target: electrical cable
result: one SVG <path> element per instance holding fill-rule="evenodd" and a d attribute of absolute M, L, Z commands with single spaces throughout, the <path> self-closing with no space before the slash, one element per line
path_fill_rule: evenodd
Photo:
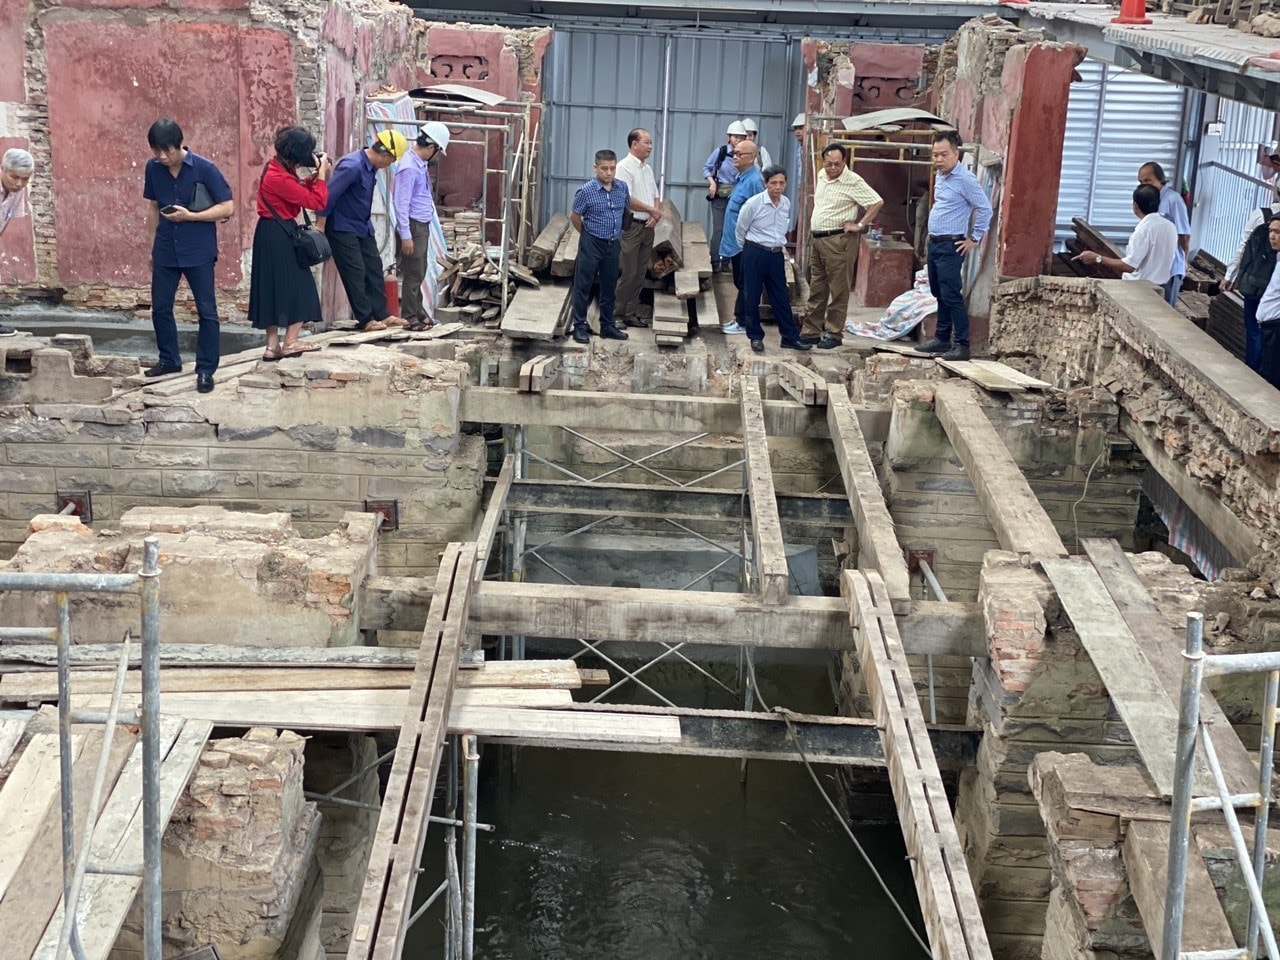
<path fill-rule="evenodd" d="M 750 682 L 761 705 L 766 711 L 780 715 L 788 726 L 788 738 L 797 751 L 809 775 L 822 797 L 868 867 L 880 888 L 893 907 L 914 939 L 929 957 L 934 957 L 929 945 L 920 935 L 896 898 L 889 889 L 880 873 L 818 778 L 809 759 L 799 741 L 798 731 L 793 720 L 793 712 L 782 706 L 770 707 L 764 699 L 755 673 L 753 656 L 746 657 Z"/>

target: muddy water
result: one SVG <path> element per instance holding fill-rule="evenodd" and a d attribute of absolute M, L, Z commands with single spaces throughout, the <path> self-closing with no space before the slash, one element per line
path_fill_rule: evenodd
<path fill-rule="evenodd" d="M 478 845 L 475 956 L 487 960 L 753 960 L 757 958 L 847 959 L 872 947 L 880 957 L 915 958 L 923 956 L 799 763 L 751 761 L 743 784 L 739 762 L 733 760 L 523 748 L 519 752 L 491 746 L 483 750 L 479 818 L 498 826 L 494 834 L 481 833 Z M 918 927 L 919 919 L 900 832 L 894 825 L 856 828 L 857 835 Z M 768 697 L 801 710 L 830 698 L 823 670 L 778 666 L 761 677 Z M 434 908 L 415 926 L 405 957 L 443 957 L 442 912 Z M 419 888 L 424 897 L 443 877 L 439 833 L 427 852 Z M 699 706 L 732 707 L 729 696 L 709 684 Z M 821 782 L 836 796 L 833 768 L 818 767 Z"/>

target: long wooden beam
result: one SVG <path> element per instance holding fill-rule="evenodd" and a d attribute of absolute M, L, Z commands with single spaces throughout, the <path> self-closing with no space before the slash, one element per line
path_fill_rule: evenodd
<path fill-rule="evenodd" d="M 1027 480 L 977 401 L 972 386 L 958 381 L 939 381 L 934 386 L 936 414 L 971 480 L 1003 549 L 1038 557 L 1065 557 L 1068 553 L 1055 527 L 1028 484 Z"/>
<path fill-rule="evenodd" d="M 896 612 L 905 612 L 911 598 L 910 579 L 902 548 L 897 539 L 894 522 L 890 514 L 855 409 L 842 388 L 830 392 L 826 409 L 831 436 L 855 522 L 859 543 L 859 566 L 879 571 L 885 583 Z"/>
<path fill-rule="evenodd" d="M 743 449 L 745 455 L 754 551 L 753 555 L 759 595 L 766 605 L 777 605 L 785 602 L 789 588 L 789 571 L 777 507 L 759 386 L 755 376 L 740 377 Z"/>
<path fill-rule="evenodd" d="M 636 484 L 583 484 L 576 481 L 521 479 L 513 484 L 507 498 L 508 508 L 533 513 L 540 513 L 647 518 L 738 520 L 743 517 L 743 491 L 739 489 Z M 785 523 L 821 526 L 842 527 L 853 520 L 847 499 L 842 496 L 826 494 L 791 494 L 775 492 L 779 519 Z"/>
<path fill-rule="evenodd" d="M 891 785 L 933 956 L 939 960 L 990 960 L 991 952 L 978 903 L 905 654 L 901 645 L 887 590 L 876 572 L 844 571 L 841 588 L 847 599 L 861 666 L 875 718 L 881 732 Z"/>
<path fill-rule="evenodd" d="M 468 386 L 461 391 L 457 419 L 466 422 L 558 426 L 582 430 L 598 429 L 738 435 L 742 426 L 739 404 L 731 399 L 568 390 L 549 390 L 542 394 L 523 394 L 512 388 Z M 765 426 L 770 435 L 824 439 L 830 436 L 820 408 L 811 408 L 792 401 L 764 401 Z M 888 435 L 889 411 L 868 407 L 855 407 L 855 411 L 864 434 L 878 440 Z"/>
<path fill-rule="evenodd" d="M 507 508 L 507 502 L 515 477 L 515 453 L 506 456 L 495 483 L 493 484 L 477 538 L 477 560 L 474 572 L 477 587 L 483 581 L 490 555 L 502 517 Z"/>
<path fill-rule="evenodd" d="M 840 649 L 849 647 L 846 606 L 840 598 L 793 596 L 783 606 L 767 606 L 749 594 L 487 581 L 476 591 L 471 610 L 472 625 L 489 635 L 521 635 L 548 638 L 731 645 L 804 649 Z M 977 604 L 909 601 L 898 621 L 907 653 L 988 657 L 984 619 Z M 360 602 L 362 629 L 418 630 L 423 622 L 431 594 L 422 578 L 367 578 Z M 15 647 L 14 656 L 30 659 L 30 647 Z"/>
<path fill-rule="evenodd" d="M 410 913 L 434 790 L 447 730 L 461 648 L 465 633 L 474 583 L 477 545 L 450 543 L 442 560 L 426 626 L 423 632 L 417 665 L 386 789 L 348 950 L 348 960 L 399 960 Z"/>

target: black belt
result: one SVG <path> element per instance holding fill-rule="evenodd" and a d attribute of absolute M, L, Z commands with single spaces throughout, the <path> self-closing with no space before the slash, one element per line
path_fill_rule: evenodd
<path fill-rule="evenodd" d="M 810 232 L 813 239 L 820 239 L 843 234 L 845 231 L 842 229 L 833 229 L 835 230 L 817 231 Z"/>
<path fill-rule="evenodd" d="M 955 242 L 967 240 L 967 236 L 963 234 L 956 234 L 954 235 L 929 235 L 928 240 L 929 244 L 940 242 Z"/>
<path fill-rule="evenodd" d="M 746 240 L 744 244 L 745 246 L 754 248 L 771 253 L 776 254 L 782 253 L 784 249 L 783 247 L 770 247 L 748 240 Z"/>

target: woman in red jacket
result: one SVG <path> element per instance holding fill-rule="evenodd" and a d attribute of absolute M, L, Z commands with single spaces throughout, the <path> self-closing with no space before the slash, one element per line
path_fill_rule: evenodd
<path fill-rule="evenodd" d="M 276 156 L 266 166 L 259 184 L 257 203 L 258 221 L 254 235 L 248 317 L 253 327 L 267 331 L 267 343 L 263 361 L 274 361 L 320 348 L 298 340 L 302 324 L 321 321 L 320 303 L 311 269 L 298 265 L 293 240 L 294 224 L 301 210 L 320 211 L 328 201 L 327 179 L 332 166 L 328 156 L 316 153 L 315 136 L 299 126 L 287 126 L 278 130 L 275 141 Z M 310 168 L 315 171 L 305 180 L 298 175 L 299 168 Z M 278 332 L 283 327 L 285 332 L 282 344 Z"/>

